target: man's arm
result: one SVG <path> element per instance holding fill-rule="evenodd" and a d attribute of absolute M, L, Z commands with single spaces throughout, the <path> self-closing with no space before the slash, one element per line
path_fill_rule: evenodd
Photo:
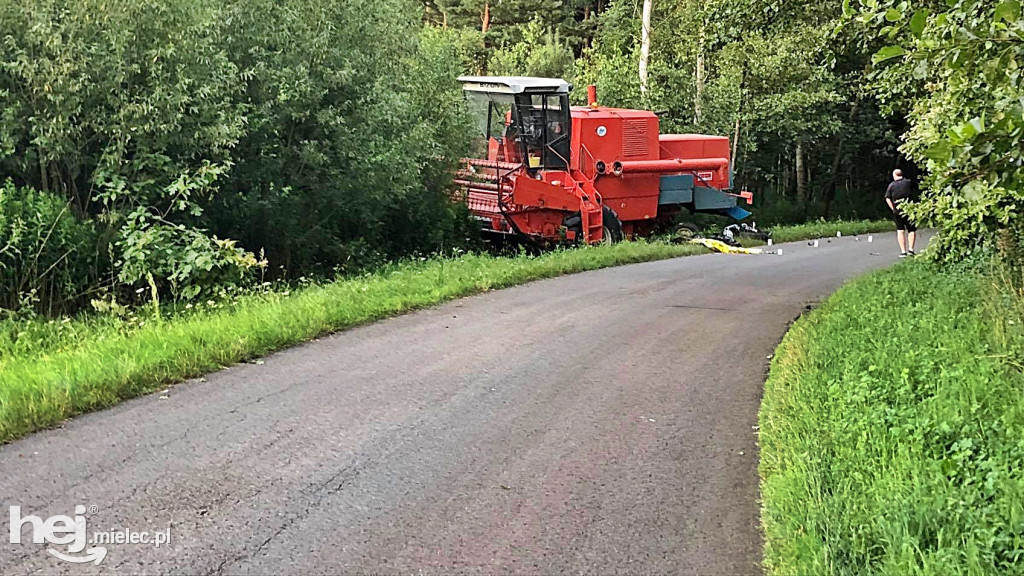
<path fill-rule="evenodd" d="M 891 211 L 895 211 L 895 207 L 894 203 L 892 199 L 892 192 L 893 184 L 890 184 L 887 188 L 884 197 L 887 204 Z"/>

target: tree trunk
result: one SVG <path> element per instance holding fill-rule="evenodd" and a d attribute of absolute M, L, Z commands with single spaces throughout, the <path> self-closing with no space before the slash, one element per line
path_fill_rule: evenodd
<path fill-rule="evenodd" d="M 648 88 L 648 68 L 650 52 L 651 32 L 651 17 L 653 0 L 644 0 L 642 16 L 642 29 L 641 50 L 639 66 L 639 76 L 641 93 L 646 95 Z"/>
<path fill-rule="evenodd" d="M 737 151 L 740 134 L 741 122 L 739 116 L 736 117 L 734 133 L 730 158 L 731 165 L 730 170 L 731 173 L 735 173 Z"/>
<path fill-rule="evenodd" d="M 730 158 L 731 165 L 730 170 L 731 176 L 735 176 L 736 159 L 738 148 L 738 144 L 740 137 L 741 117 L 744 101 L 744 89 L 746 77 L 746 69 L 744 68 L 741 73 L 741 78 L 739 88 L 739 96 L 737 106 L 734 135 L 732 143 L 732 148 Z"/>
<path fill-rule="evenodd" d="M 804 213 L 807 213 L 809 201 L 804 156 L 803 143 L 799 140 L 796 145 L 795 156 L 796 188 L 797 199 L 803 203 Z"/>
<path fill-rule="evenodd" d="M 50 192 L 49 185 L 48 170 L 46 164 L 44 160 L 40 160 L 40 178 L 41 190 L 45 191 Z"/>
<path fill-rule="evenodd" d="M 695 93 L 694 112 L 695 124 L 700 125 L 702 117 L 702 104 L 705 85 L 706 74 L 705 67 L 705 53 L 704 46 L 706 38 L 705 26 L 702 20 L 699 31 L 696 63 L 695 84 Z"/>
<path fill-rule="evenodd" d="M 489 1 L 486 1 L 484 5 L 484 11 L 481 17 L 482 24 L 481 29 L 482 34 L 486 35 L 490 27 L 491 21 L 491 14 L 489 6 Z"/>
<path fill-rule="evenodd" d="M 584 7 L 583 23 L 585 23 L 589 21 L 591 14 L 591 7 L 588 5 Z M 593 47 L 593 34 L 587 34 L 585 40 L 584 39 L 585 48 L 589 49 Z"/>
<path fill-rule="evenodd" d="M 842 157 L 842 153 L 845 140 L 845 131 L 841 131 L 839 135 L 830 169 L 831 169 L 829 183 L 825 193 L 824 204 L 824 218 L 828 219 L 830 216 L 831 205 L 835 197 L 838 184 L 839 172 Z M 855 118 L 859 105 L 859 97 L 857 97 L 852 104 L 847 125 L 851 125 Z"/>

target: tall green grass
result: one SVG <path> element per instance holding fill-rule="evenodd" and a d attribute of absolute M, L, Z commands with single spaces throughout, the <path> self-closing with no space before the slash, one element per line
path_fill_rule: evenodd
<path fill-rule="evenodd" d="M 811 238 L 834 237 L 839 232 L 846 236 L 893 231 L 894 225 L 891 220 L 872 220 L 832 221 L 819 220 L 803 224 L 780 227 L 773 230 L 773 242 L 782 243 L 796 241 Z"/>
<path fill-rule="evenodd" d="M 999 277 L 964 269 L 941 269 L 917 260 L 854 281 L 794 325 L 777 350 L 766 386 L 760 417 L 761 465 L 766 571 L 772 575 L 812 575 L 881 574 L 889 575 L 1024 574 L 1024 331 L 1024 293 L 1014 294 Z"/>

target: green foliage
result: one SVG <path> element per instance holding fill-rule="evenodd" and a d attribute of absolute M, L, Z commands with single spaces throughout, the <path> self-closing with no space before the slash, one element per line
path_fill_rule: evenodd
<path fill-rule="evenodd" d="M 176 299 L 191 299 L 220 287 L 233 285 L 245 279 L 247 271 L 266 266 L 266 262 L 259 261 L 250 253 L 240 249 L 235 241 L 211 237 L 198 230 L 154 217 L 144 209 L 138 209 L 129 215 L 116 244 L 119 250 L 118 279 L 128 285 L 136 285 L 146 282 L 159 293 L 157 282 L 166 283 L 171 295 Z"/>
<path fill-rule="evenodd" d="M 222 15 L 216 2 L 185 0 L 33 0 L 0 4 L 0 98 L 7 117 L 0 128 L 3 154 L 0 158 L 0 170 L 37 189 L 67 196 L 80 214 L 97 210 L 97 202 L 114 209 L 139 203 L 163 207 L 173 200 L 167 194 L 170 186 L 181 174 L 196 170 L 205 163 L 223 162 L 243 130 L 243 107 L 234 100 L 240 89 L 239 73 L 222 48 Z"/>
<path fill-rule="evenodd" d="M 507 45 L 493 52 L 490 58 L 489 73 L 493 75 L 524 76 L 531 76 L 555 78 L 572 78 L 575 59 L 570 48 L 553 29 L 546 30 L 539 15 L 524 28 L 522 41 L 512 45 Z"/>
<path fill-rule="evenodd" d="M 654 3 L 649 92 L 642 96 L 638 76 L 640 25 L 636 2 L 615 2 L 599 16 L 598 36 L 577 65 L 577 84 L 598 84 L 600 100 L 607 105 L 658 110 L 664 131 L 709 133 L 739 138 L 735 168 L 735 185 L 754 190 L 759 209 L 787 210 L 799 221 L 813 214 L 844 214 L 857 217 L 883 216 L 885 207 L 880 198 L 892 167 L 897 142 L 894 130 L 862 90 L 868 56 L 853 34 L 834 30 L 839 17 L 837 7 L 829 3 L 728 1 Z"/>
<path fill-rule="evenodd" d="M 810 238 L 831 238 L 836 236 L 837 232 L 848 237 L 871 233 L 890 232 L 895 228 L 891 220 L 885 220 L 831 221 L 819 220 L 791 226 L 784 226 L 773 230 L 773 240 L 777 243 L 790 242 Z"/>
<path fill-rule="evenodd" d="M 238 70 L 223 49 L 223 15 L 217 3 L 184 1 L 83 1 L 37 0 L 0 5 L 0 29 L 9 31 L 0 44 L 0 106 L 10 111 L 0 130 L 0 140 L 10 144 L 0 149 L 0 170 L 29 186 L 65 197 L 70 208 L 68 219 L 96 217 L 102 226 L 127 221 L 131 225 L 120 231 L 120 248 L 140 231 L 141 218 L 123 216 L 144 211 L 181 222 L 201 214 L 200 202 L 214 192 L 214 180 L 230 166 L 230 151 L 242 133 L 244 106 L 238 99 L 242 87 Z M 130 267 L 142 261 L 175 257 L 171 247 L 134 242 L 129 253 L 116 261 L 116 276 L 131 285 L 142 276 Z M 101 288 L 87 283 L 89 275 L 61 281 L 62 293 L 46 295 L 63 305 L 74 291 Z M 145 273 L 170 282 L 189 281 L 191 277 L 165 277 L 166 270 L 156 266 Z M 115 271 L 107 268 L 92 274 L 92 280 L 115 277 Z M 203 234 L 180 223 L 172 225 L 184 236 Z M 210 240 L 204 237 L 192 243 L 196 249 Z M 96 244 L 86 249 L 96 255 Z"/>
<path fill-rule="evenodd" d="M 556 35 L 565 40 L 574 53 L 587 44 L 594 31 L 594 16 L 601 11 L 607 2 L 603 0 L 423 0 L 425 20 L 432 25 L 461 29 L 475 30 L 482 33 L 481 44 L 487 49 L 508 47 L 523 43 L 529 43 L 531 22 L 538 20 L 544 23 L 544 28 L 552 27 Z M 483 35 L 485 20 L 487 31 Z"/>
<path fill-rule="evenodd" d="M 921 220 L 935 224 L 943 230 L 938 254 L 953 262 L 980 246 L 992 244 L 999 229 L 1014 228 L 1024 209 L 1024 171 L 1019 154 L 1024 145 L 1024 101 L 1021 97 L 1021 63 L 1024 59 L 1024 21 L 1019 0 L 909 3 L 869 0 L 848 11 L 881 45 L 872 60 L 879 66 L 873 77 L 879 94 L 893 110 L 907 111 L 910 124 L 902 150 L 929 170 L 922 201 L 909 211 Z"/>
<path fill-rule="evenodd" d="M 107 268 L 104 264 L 105 252 L 100 243 L 101 235 L 91 222 L 79 220 L 64 200 L 51 194 L 15 186 L 9 181 L 0 184 L 0 312 L 23 311 L 60 312 L 62 303 L 82 302 L 88 289 L 102 281 L 101 272 Z"/>
<path fill-rule="evenodd" d="M 1024 478 L 1019 471 L 1024 452 L 1024 367 L 1018 362 L 1024 349 L 1024 293 L 1013 294 L 969 266 L 943 270 L 918 261 L 854 281 L 793 327 L 774 356 L 760 416 L 761 471 L 767 574 L 889 574 L 893 575 L 1020 574 L 1024 559 Z"/>
<path fill-rule="evenodd" d="M 599 102 L 604 105 L 622 107 L 641 103 L 640 83 L 637 73 L 639 58 L 640 19 L 634 7 L 625 2 L 615 2 L 599 18 L 599 33 L 594 44 L 583 52 L 583 56 L 577 65 L 577 85 L 597 85 Z M 578 91 L 574 96 L 578 104 L 585 104 L 586 95 Z"/>
<path fill-rule="evenodd" d="M 116 280 L 119 300 L 135 299 L 135 289 L 157 285 L 161 294 L 192 297 L 229 278 L 235 280 L 258 263 L 252 254 L 263 251 L 274 265 L 273 273 L 329 272 L 338 268 L 359 268 L 393 257 L 465 243 L 470 232 L 464 211 L 451 207 L 447 196 L 453 165 L 467 145 L 469 135 L 455 78 L 467 63 L 449 43 L 467 37 L 428 29 L 421 37 L 411 1 L 241 0 L 31 0 L 0 3 L 0 174 L 18 184 L 65 198 L 73 215 L 109 231 L 116 251 L 96 277 Z"/>
<path fill-rule="evenodd" d="M 468 145 L 469 132 L 462 113 L 463 103 L 456 80 L 463 64 L 443 31 L 427 30 L 419 40 L 402 2 L 303 0 L 275 1 L 231 2 L 230 17 L 234 24 L 227 50 L 246 77 L 247 131 L 234 150 L 235 164 L 219 195 L 207 205 L 206 226 L 224 236 L 238 239 L 249 249 L 264 249 L 274 269 L 296 274 L 357 268 L 410 252 L 429 251 L 464 241 L 462 224 L 447 202 L 451 168 Z"/>

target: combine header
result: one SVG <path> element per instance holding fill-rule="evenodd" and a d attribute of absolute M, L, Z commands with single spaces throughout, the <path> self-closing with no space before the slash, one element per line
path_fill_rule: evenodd
<path fill-rule="evenodd" d="M 564 241 L 590 243 L 615 242 L 627 237 L 642 236 L 667 227 L 682 210 L 726 215 L 740 221 L 750 213 L 737 206 L 737 197 L 750 202 L 750 193 L 732 194 L 728 138 L 702 135 L 661 135 L 658 116 L 652 112 L 602 107 L 596 103 L 596 88 L 588 88 L 589 107 L 569 107 L 571 84 L 559 79 L 520 77 L 461 77 L 464 88 L 479 117 L 481 136 L 477 158 L 468 158 L 456 181 L 470 210 L 487 232 L 516 235 L 545 245 Z"/>

